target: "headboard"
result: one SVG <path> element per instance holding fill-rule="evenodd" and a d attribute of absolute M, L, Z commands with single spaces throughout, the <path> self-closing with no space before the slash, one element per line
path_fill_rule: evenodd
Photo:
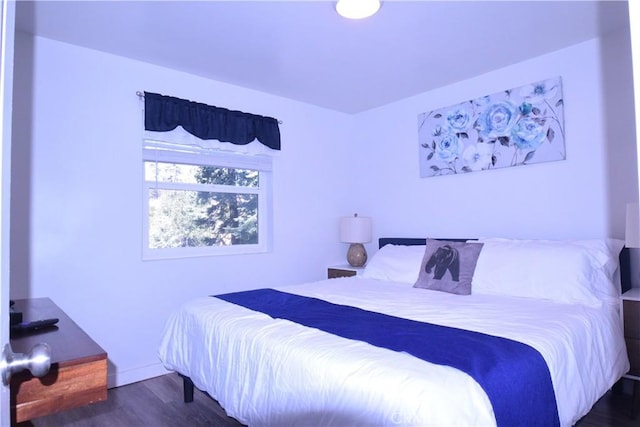
<path fill-rule="evenodd" d="M 619 267 L 621 283 L 621 288 L 623 293 L 632 288 L 630 260 L 630 253 L 629 248 L 624 247 L 619 256 Z M 379 249 L 388 244 L 401 245 L 426 245 L 426 238 L 379 238 Z M 462 242 L 475 239 L 449 238 L 439 238 L 439 240 L 444 240 Z"/>

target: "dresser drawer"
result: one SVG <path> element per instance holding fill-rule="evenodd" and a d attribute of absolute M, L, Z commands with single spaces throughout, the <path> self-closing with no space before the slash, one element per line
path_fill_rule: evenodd
<path fill-rule="evenodd" d="M 352 277 L 357 275 L 357 271 L 337 268 L 328 268 L 328 278 L 330 279 L 335 278 L 348 277 Z"/>
<path fill-rule="evenodd" d="M 14 395 L 16 416 L 16 422 L 18 423 L 84 405 L 107 400 L 107 360 L 106 355 L 101 359 L 73 365 L 60 367 L 56 365 L 52 367 L 50 372 L 42 378 L 35 378 L 25 371 L 12 378 L 12 384 L 16 390 Z"/>
<path fill-rule="evenodd" d="M 623 301 L 624 321 L 625 337 L 632 338 L 640 340 L 640 301 L 625 300 Z"/>
<path fill-rule="evenodd" d="M 636 376 L 640 376 L 640 339 L 635 339 L 625 338 L 626 343 L 628 355 L 630 362 L 631 367 L 630 368 L 629 374 Z"/>

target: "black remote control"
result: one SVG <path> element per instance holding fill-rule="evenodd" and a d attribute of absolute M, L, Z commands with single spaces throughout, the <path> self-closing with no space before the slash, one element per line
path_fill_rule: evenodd
<path fill-rule="evenodd" d="M 51 318 L 47 319 L 32 321 L 28 321 L 19 323 L 11 326 L 11 332 L 21 332 L 32 331 L 36 330 L 41 329 L 55 325 L 59 320 L 58 318 Z"/>

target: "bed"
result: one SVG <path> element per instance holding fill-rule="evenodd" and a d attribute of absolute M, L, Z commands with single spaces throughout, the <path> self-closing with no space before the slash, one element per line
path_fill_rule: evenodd
<path fill-rule="evenodd" d="M 165 367 L 184 376 L 186 402 L 194 385 L 216 399 L 231 417 L 250 426 L 350 425 L 410 425 L 431 426 L 574 425 L 629 368 L 620 315 L 620 291 L 628 286 L 627 255 L 620 240 L 606 239 L 569 241 L 493 239 L 380 239 L 379 248 L 359 277 L 332 279 L 274 289 L 264 289 L 198 298 L 183 305 L 167 321 L 158 353 Z"/>

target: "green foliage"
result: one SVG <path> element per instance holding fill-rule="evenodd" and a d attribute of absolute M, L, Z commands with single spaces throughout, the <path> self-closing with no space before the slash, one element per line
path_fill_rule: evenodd
<path fill-rule="evenodd" d="M 205 190 L 165 189 L 158 183 L 159 188 L 151 190 L 149 196 L 149 248 L 165 248 L 211 246 L 221 246 L 258 243 L 258 195 L 243 193 L 242 189 L 248 187 L 258 187 L 259 171 L 227 168 L 146 162 L 147 181 L 152 176 L 158 176 L 158 181 L 192 183 L 204 188 L 209 187 Z"/>

